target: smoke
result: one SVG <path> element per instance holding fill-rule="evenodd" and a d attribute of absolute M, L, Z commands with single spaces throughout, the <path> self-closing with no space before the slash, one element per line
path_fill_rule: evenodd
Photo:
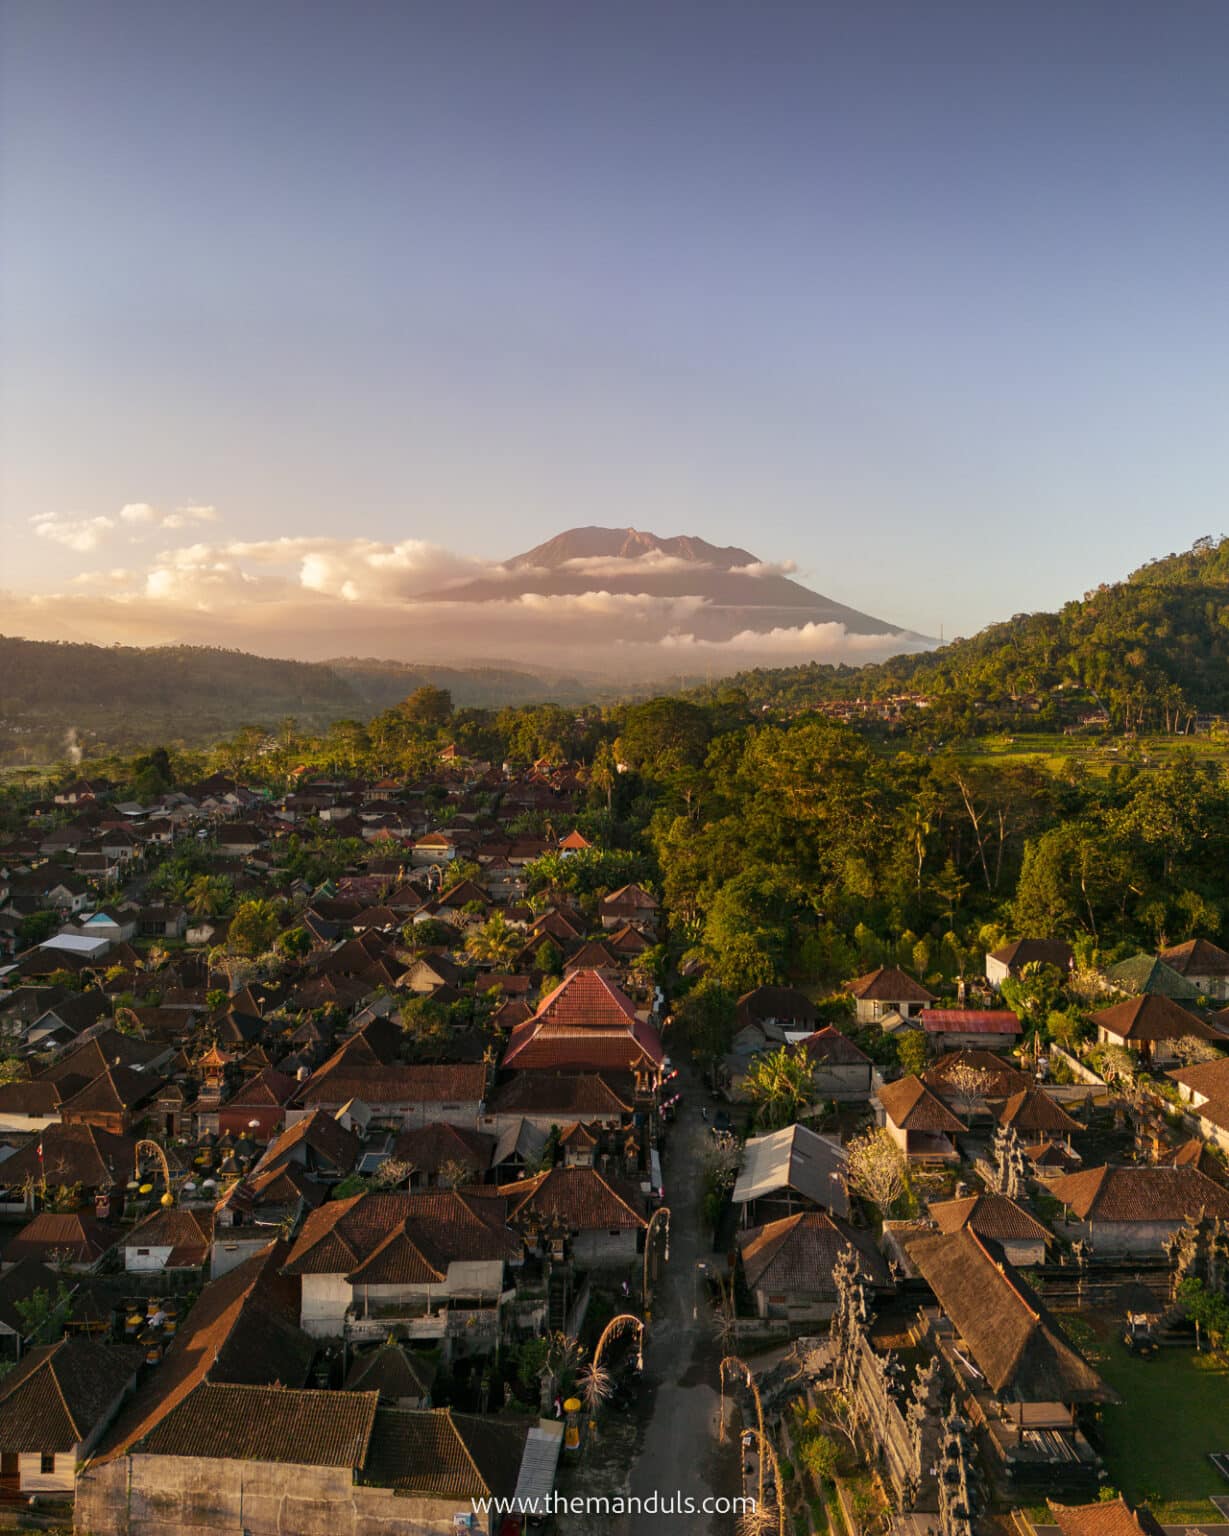
<path fill-rule="evenodd" d="M 69 761 L 74 765 L 79 765 L 83 757 L 83 751 L 79 743 L 76 727 L 70 727 L 65 735 L 65 748 Z"/>

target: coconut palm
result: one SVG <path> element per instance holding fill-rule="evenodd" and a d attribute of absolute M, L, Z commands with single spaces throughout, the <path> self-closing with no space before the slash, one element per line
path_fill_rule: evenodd
<path fill-rule="evenodd" d="M 523 943 L 523 936 L 507 922 L 501 913 L 496 913 L 482 926 L 473 930 L 467 935 L 465 943 L 466 953 L 479 963 L 498 967 L 510 964 L 520 951 Z"/>

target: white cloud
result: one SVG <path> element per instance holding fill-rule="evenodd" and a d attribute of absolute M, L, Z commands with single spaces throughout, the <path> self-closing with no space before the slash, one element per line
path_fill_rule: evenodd
<path fill-rule="evenodd" d="M 114 520 L 103 515 L 90 518 L 66 519 L 51 513 L 40 513 L 31 518 L 30 522 L 36 535 L 59 544 L 77 553 L 88 553 L 97 548 L 103 537 L 115 527 Z"/>
<path fill-rule="evenodd" d="M 165 512 L 149 503 L 131 503 L 120 509 L 121 522 L 140 528 L 182 529 L 203 522 L 213 522 L 217 520 L 216 508 L 207 505 L 187 504 Z"/>

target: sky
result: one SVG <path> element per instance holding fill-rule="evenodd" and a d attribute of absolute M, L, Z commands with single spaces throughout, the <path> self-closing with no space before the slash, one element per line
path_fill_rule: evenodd
<path fill-rule="evenodd" d="M 237 638 L 262 649 L 293 611 L 289 635 L 369 610 L 387 625 L 407 600 L 581 523 L 629 526 L 742 546 L 831 597 L 902 627 L 950 638 L 1017 611 L 1050 607 L 1207 533 L 1220 534 L 1229 448 L 1229 92 L 1229 8 L 1220 0 L 1033 0 L 1017 5 L 873 0 L 372 4 L 0 0 L 0 589 L 0 628 L 47 638 Z M 244 612 L 268 602 L 263 632 L 242 627 Z"/>

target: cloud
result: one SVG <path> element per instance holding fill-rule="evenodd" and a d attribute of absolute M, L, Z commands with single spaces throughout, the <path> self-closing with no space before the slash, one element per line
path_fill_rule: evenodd
<path fill-rule="evenodd" d="M 664 650 L 719 654 L 737 652 L 741 655 L 757 655 L 796 659 L 845 657 L 865 661 L 910 651 L 929 649 L 929 643 L 902 630 L 873 634 L 850 632 L 842 622 L 810 622 L 797 626 L 779 626 L 763 631 L 746 629 L 726 639 L 714 639 L 689 633 L 674 633 L 664 636 L 659 643 Z"/>
<path fill-rule="evenodd" d="M 163 511 L 148 503 L 131 503 L 120 509 L 120 520 L 131 526 L 174 530 L 183 529 L 203 522 L 210 523 L 217 521 L 217 511 L 213 506 L 192 504 L 177 507 L 170 511 Z"/>
<path fill-rule="evenodd" d="M 52 513 L 40 513 L 30 518 L 30 522 L 36 535 L 61 545 L 77 553 L 88 553 L 97 548 L 105 535 L 115 528 L 115 521 L 107 516 L 73 519 L 62 518 Z"/>

